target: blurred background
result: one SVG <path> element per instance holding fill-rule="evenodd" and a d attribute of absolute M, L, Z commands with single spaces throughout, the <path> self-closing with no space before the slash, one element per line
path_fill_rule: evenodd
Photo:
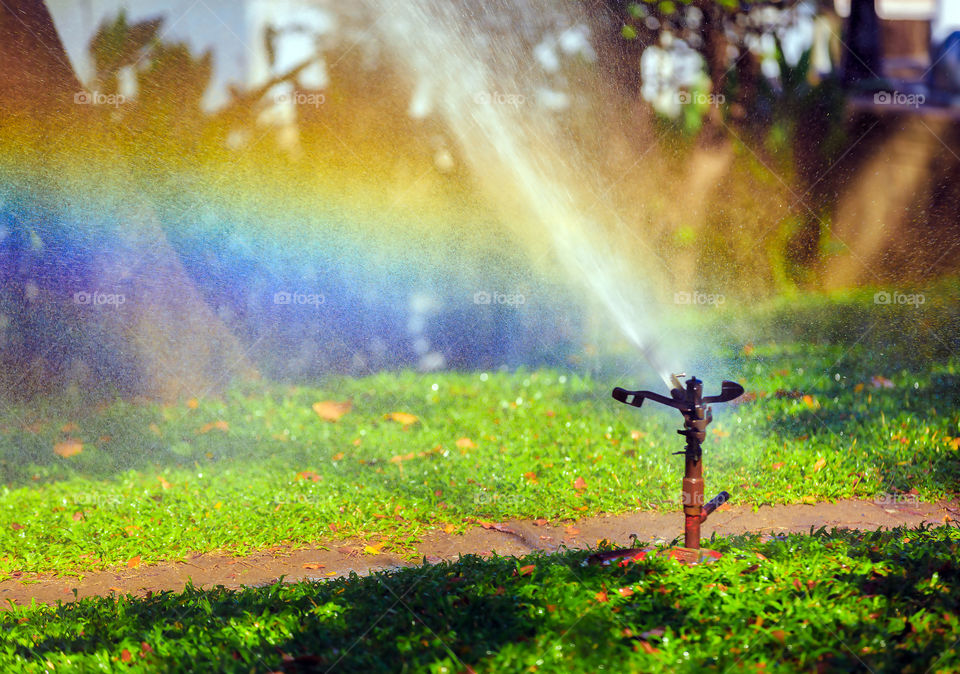
<path fill-rule="evenodd" d="M 701 359 L 688 316 L 875 286 L 879 304 L 916 302 L 916 287 L 956 288 L 960 243 L 960 5 L 948 0 L 644 0 L 378 1 L 274 0 L 5 0 L 0 15 L 0 385 L 4 399 L 68 392 L 89 399 L 121 397 L 169 400 L 215 394 L 239 380 L 306 381 L 331 373 L 545 366 L 597 371 L 612 353 L 660 376 Z"/>

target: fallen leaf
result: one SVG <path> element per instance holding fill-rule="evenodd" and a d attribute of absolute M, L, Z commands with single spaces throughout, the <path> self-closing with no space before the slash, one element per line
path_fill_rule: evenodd
<path fill-rule="evenodd" d="M 534 520 L 533 521 L 534 526 L 542 527 L 548 524 L 548 520 L 543 518 L 539 518 Z"/>
<path fill-rule="evenodd" d="M 822 457 L 815 462 L 813 468 L 813 472 L 819 472 L 826 464 L 826 459 Z"/>
<path fill-rule="evenodd" d="M 713 428 L 712 431 L 714 435 L 718 438 L 728 437 L 730 433 L 720 428 Z"/>
<path fill-rule="evenodd" d="M 162 476 L 157 476 L 157 479 L 160 483 L 161 487 L 165 490 L 170 489 L 172 485 Z"/>
<path fill-rule="evenodd" d="M 605 603 L 609 601 L 609 598 L 606 590 L 602 588 L 602 590 L 596 593 L 594 597 L 595 600 L 600 603 Z"/>
<path fill-rule="evenodd" d="M 219 420 L 217 421 L 211 422 L 204 425 L 198 430 L 198 434 L 205 434 L 215 429 L 226 433 L 229 429 L 229 423 L 223 420 Z"/>
<path fill-rule="evenodd" d="M 316 570 L 321 569 L 326 567 L 322 564 L 318 563 L 304 563 L 301 568 L 312 570 Z"/>
<path fill-rule="evenodd" d="M 645 640 L 642 640 L 638 642 L 643 651 L 648 654 L 656 654 L 660 652 L 659 649 L 654 647 Z"/>
<path fill-rule="evenodd" d="M 72 439 L 54 444 L 54 453 L 64 458 L 68 458 L 73 456 L 82 452 L 83 446 L 79 440 Z"/>
<path fill-rule="evenodd" d="M 145 641 L 141 643 L 141 656 L 146 655 L 153 652 L 153 648 Z"/>
<path fill-rule="evenodd" d="M 857 383 L 854 388 L 854 392 L 857 393 L 861 392 L 864 388 L 864 384 L 862 383 Z"/>
<path fill-rule="evenodd" d="M 60 431 L 63 433 L 72 433 L 78 431 L 78 425 L 72 422 L 68 422 L 61 427 Z"/>
<path fill-rule="evenodd" d="M 385 419 L 397 422 L 401 424 L 405 427 L 407 427 L 415 423 L 419 422 L 419 418 L 416 416 L 408 413 L 400 412 L 393 412 L 385 415 Z"/>
<path fill-rule="evenodd" d="M 111 586 L 107 589 L 114 592 L 121 593 L 123 592 L 122 588 L 114 586 Z"/>
<path fill-rule="evenodd" d="M 575 536 L 579 534 L 580 530 L 574 527 L 570 526 L 568 526 L 565 530 L 565 534 L 569 536 Z"/>
<path fill-rule="evenodd" d="M 12 522 L 11 525 L 11 529 L 16 530 L 21 530 L 25 528 L 24 525 L 22 525 L 16 522 Z"/>
<path fill-rule="evenodd" d="M 634 593 L 633 589 L 627 587 L 623 587 L 618 589 L 618 593 L 623 597 L 631 597 Z"/>
<path fill-rule="evenodd" d="M 141 556 L 137 555 L 128 560 L 127 565 L 128 568 L 138 568 L 140 564 L 141 560 Z"/>
<path fill-rule="evenodd" d="M 778 462 L 774 464 L 770 467 L 774 470 L 779 470 L 784 467 L 785 463 L 783 462 Z"/>
<path fill-rule="evenodd" d="M 448 534 L 452 534 L 456 529 L 456 527 L 452 524 L 446 524 L 443 528 L 444 533 Z"/>
<path fill-rule="evenodd" d="M 523 477 L 532 483 L 537 484 L 538 480 L 536 473 L 532 472 L 527 472 L 523 474 Z"/>
<path fill-rule="evenodd" d="M 465 449 L 472 449 L 478 447 L 470 438 L 466 437 L 460 437 L 455 443 L 458 448 Z"/>
<path fill-rule="evenodd" d="M 364 547 L 364 552 L 369 555 L 376 555 L 381 553 L 381 548 L 383 545 L 383 543 L 379 543 L 375 545 L 368 545 Z"/>
<path fill-rule="evenodd" d="M 587 488 L 587 484 L 585 480 L 584 480 L 582 476 L 578 476 L 573 483 L 573 487 L 578 491 L 582 491 Z"/>
<path fill-rule="evenodd" d="M 352 410 L 352 401 L 339 402 L 335 401 L 321 401 L 313 404 L 311 409 L 322 419 L 332 422 L 336 422 L 343 416 Z"/>
<path fill-rule="evenodd" d="M 312 471 L 302 471 L 296 474 L 295 480 L 304 480 L 308 479 L 314 482 L 320 482 L 321 476 L 316 473 Z"/>
<path fill-rule="evenodd" d="M 637 441 L 645 437 L 646 433 L 642 432 L 638 430 L 634 430 L 632 431 L 631 432 L 631 438 L 632 440 Z"/>
<path fill-rule="evenodd" d="M 346 455 L 342 452 L 339 452 L 331 457 L 331 460 L 335 461 L 339 461 L 343 459 Z"/>
<path fill-rule="evenodd" d="M 890 380 L 886 378 L 879 375 L 874 375 L 876 376 L 871 377 L 871 384 L 874 388 L 878 388 L 890 389 L 894 388 L 894 383 Z"/>
<path fill-rule="evenodd" d="M 819 402 L 812 396 L 808 394 L 804 394 L 802 398 L 803 403 L 810 409 L 816 409 L 820 407 Z"/>
<path fill-rule="evenodd" d="M 199 404 L 198 400 L 195 398 L 191 398 L 187 401 L 186 405 L 189 409 L 194 410 L 198 408 Z"/>
<path fill-rule="evenodd" d="M 120 658 L 124 662 L 130 662 L 132 659 L 132 653 L 126 648 L 122 650 Z"/>
<path fill-rule="evenodd" d="M 530 575 L 535 569 L 535 565 L 525 565 L 519 569 L 518 574 L 522 576 Z"/>
<path fill-rule="evenodd" d="M 72 519 L 75 521 L 79 521 L 84 519 L 84 514 L 80 511 L 78 511 L 73 514 Z"/>

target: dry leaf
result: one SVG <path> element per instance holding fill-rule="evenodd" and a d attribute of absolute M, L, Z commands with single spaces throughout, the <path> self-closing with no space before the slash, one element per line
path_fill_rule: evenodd
<path fill-rule="evenodd" d="M 198 400 L 195 398 L 191 398 L 187 401 L 186 405 L 189 409 L 194 410 L 198 408 L 199 404 Z"/>
<path fill-rule="evenodd" d="M 320 482 L 321 476 L 316 473 L 312 471 L 302 471 L 296 474 L 295 480 L 304 480 L 308 479 L 314 482 Z"/>
<path fill-rule="evenodd" d="M 161 487 L 165 490 L 170 489 L 172 485 L 168 481 L 167 482 L 163 476 L 157 476 L 157 479 L 160 483 Z"/>
<path fill-rule="evenodd" d="M 569 536 L 575 536 L 579 534 L 580 530 L 572 526 L 568 526 L 565 530 L 565 534 Z"/>
<path fill-rule="evenodd" d="M 472 449 L 478 447 L 470 438 L 466 437 L 460 437 L 455 443 L 458 448 L 465 449 Z"/>
<path fill-rule="evenodd" d="M 128 568 L 138 568 L 140 564 L 141 560 L 141 556 L 137 555 L 128 560 L 127 565 Z"/>
<path fill-rule="evenodd" d="M 62 433 L 71 433 L 76 432 L 78 429 L 77 423 L 69 422 L 65 424 L 60 429 Z"/>
<path fill-rule="evenodd" d="M 622 587 L 624 588 L 619 588 L 618 593 L 622 596 L 626 598 L 632 596 L 634 593 L 633 589 L 626 587 Z"/>
<path fill-rule="evenodd" d="M 656 654 L 660 652 L 659 650 L 651 645 L 645 640 L 638 641 L 640 647 L 644 650 L 645 653 L 650 654 Z"/>
<path fill-rule="evenodd" d="M 456 527 L 452 524 L 446 524 L 443 528 L 444 533 L 448 534 L 452 534 L 456 529 Z"/>
<path fill-rule="evenodd" d="M 322 564 L 318 563 L 304 563 L 301 568 L 312 570 L 316 570 L 321 569 L 326 567 Z"/>
<path fill-rule="evenodd" d="M 342 460 L 345 456 L 344 452 L 340 452 L 331 457 L 333 461 L 338 461 Z"/>
<path fill-rule="evenodd" d="M 208 423 L 202 426 L 197 432 L 200 434 L 205 434 L 214 429 L 219 430 L 223 432 L 228 432 L 229 428 L 228 422 L 221 420 L 216 421 Z"/>
<path fill-rule="evenodd" d="M 132 659 L 132 653 L 126 648 L 122 650 L 120 658 L 122 662 L 130 662 Z"/>
<path fill-rule="evenodd" d="M 352 410 L 352 401 L 339 402 L 335 401 L 321 401 L 313 404 L 311 409 L 322 419 L 332 422 L 336 422 L 347 413 Z"/>
<path fill-rule="evenodd" d="M 600 603 L 605 603 L 609 601 L 609 598 L 606 590 L 604 589 L 595 594 L 595 600 Z"/>
<path fill-rule="evenodd" d="M 408 413 L 400 412 L 394 412 L 385 415 L 385 419 L 397 422 L 401 424 L 405 427 L 407 427 L 415 423 L 419 422 L 419 418 L 416 416 Z"/>
<path fill-rule="evenodd" d="M 537 484 L 538 480 L 537 475 L 533 472 L 528 472 L 523 474 L 523 477 L 532 483 Z"/>
<path fill-rule="evenodd" d="M 578 491 L 582 491 L 586 489 L 587 485 L 585 481 L 582 476 L 578 476 L 573 483 L 573 487 Z"/>
<path fill-rule="evenodd" d="M 637 441 L 645 437 L 646 433 L 642 432 L 638 430 L 634 430 L 632 431 L 631 432 L 631 438 L 632 440 Z"/>
<path fill-rule="evenodd" d="M 383 545 L 383 543 L 379 543 L 375 545 L 369 545 L 365 546 L 364 551 L 367 554 L 372 555 L 376 555 L 381 553 L 381 548 Z"/>
<path fill-rule="evenodd" d="M 535 569 L 535 565 L 526 565 L 521 567 L 518 572 L 520 576 L 530 575 Z"/>
<path fill-rule="evenodd" d="M 73 456 L 82 452 L 83 446 L 79 440 L 71 439 L 54 444 L 54 453 L 64 458 L 68 458 Z"/>
<path fill-rule="evenodd" d="M 770 467 L 774 470 L 779 470 L 784 467 L 785 463 L 783 462 L 778 462 L 774 464 Z"/>
<path fill-rule="evenodd" d="M 819 472 L 826 464 L 826 459 L 822 457 L 815 462 L 813 468 L 813 472 Z"/>

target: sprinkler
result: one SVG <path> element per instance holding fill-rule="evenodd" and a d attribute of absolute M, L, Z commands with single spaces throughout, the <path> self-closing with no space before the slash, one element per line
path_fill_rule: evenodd
<path fill-rule="evenodd" d="M 731 498 L 728 492 L 722 491 L 705 504 L 702 464 L 702 444 L 706 436 L 706 427 L 712 420 L 710 404 L 727 402 L 744 394 L 743 387 L 732 381 L 722 381 L 720 395 L 702 397 L 703 385 L 699 379 L 691 376 L 683 385 L 680 380 L 686 374 L 671 375 L 672 388 L 668 397 L 649 391 L 630 391 L 617 387 L 612 392 L 613 399 L 640 408 L 646 399 L 678 409 L 684 417 L 684 429 L 676 431 L 687 439 L 684 450 L 673 454 L 683 454 L 685 458 L 685 471 L 682 486 L 682 504 L 685 517 L 684 538 L 684 547 L 671 549 L 670 555 L 685 562 L 697 563 L 705 556 L 718 557 L 717 553 L 700 550 L 700 526 L 711 513 Z M 626 550 L 598 553 L 591 558 L 592 563 L 607 563 L 614 559 L 630 557 L 646 553 L 646 549 L 634 548 Z"/>

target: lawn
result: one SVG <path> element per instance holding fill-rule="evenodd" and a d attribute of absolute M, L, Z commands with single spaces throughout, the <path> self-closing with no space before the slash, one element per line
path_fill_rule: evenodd
<path fill-rule="evenodd" d="M 676 413 L 650 404 L 637 411 L 609 398 L 613 385 L 634 387 L 637 382 L 571 372 L 522 370 L 509 372 L 384 373 L 361 378 L 331 378 L 314 386 L 249 385 L 217 398 L 193 399 L 167 406 L 116 401 L 90 410 L 50 399 L 6 408 L 0 418 L 0 471 L 5 485 L 0 500 L 0 579 L 17 571 L 71 574 L 137 561 L 144 564 L 210 550 L 245 552 L 283 543 L 308 544 L 358 537 L 374 549 L 410 555 L 421 536 L 433 527 L 455 532 L 481 521 L 514 518 L 574 519 L 600 513 L 676 508 L 682 462 L 670 453 L 682 447 Z M 736 316 L 708 314 L 703 323 L 725 324 L 726 336 L 716 353 L 727 375 L 746 386 L 749 400 L 717 407 L 704 450 L 708 493 L 728 489 L 736 503 L 765 504 L 876 497 L 933 500 L 956 496 L 960 483 L 960 360 L 957 356 L 957 305 L 951 288 L 931 292 L 923 308 L 874 305 L 866 294 L 775 303 Z M 719 390 L 719 381 L 707 380 L 705 394 Z"/>
<path fill-rule="evenodd" d="M 726 553 L 716 563 L 690 568 L 660 557 L 609 567 L 585 565 L 586 551 L 519 559 L 466 557 L 458 561 L 326 581 L 231 591 L 223 589 L 160 593 L 143 599 L 126 596 L 86 599 L 70 604 L 14 608 L 0 615 L 0 667 L 5 671 L 280 671 L 583 672 L 612 671 L 675 672 L 791 672 L 795 671 L 954 672 L 960 668 L 957 546 L 960 530 L 950 527 L 865 533 L 823 531 L 764 540 L 754 536 L 712 540 L 711 546 Z"/>

